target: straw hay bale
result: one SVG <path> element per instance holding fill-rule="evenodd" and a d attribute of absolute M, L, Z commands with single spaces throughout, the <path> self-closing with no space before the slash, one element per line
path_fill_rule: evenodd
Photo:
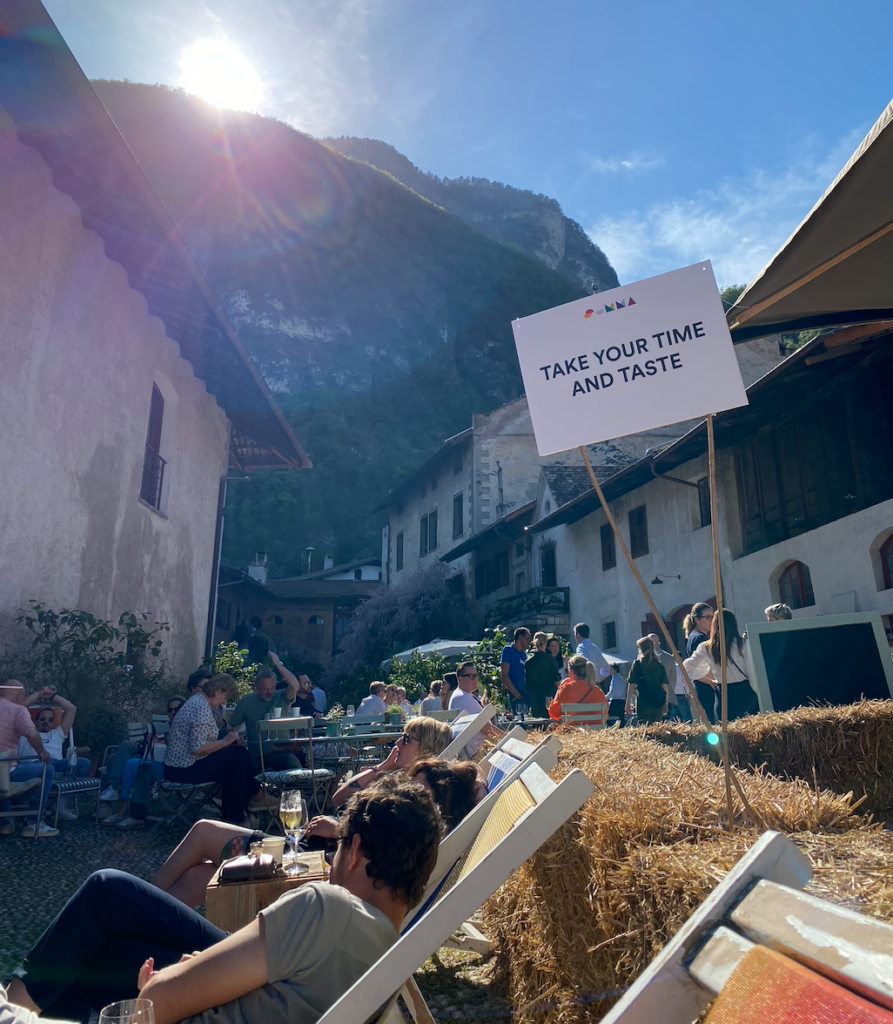
<path fill-rule="evenodd" d="M 738 828 L 733 835 L 725 829 L 723 771 L 707 759 L 642 740 L 640 732 L 611 730 L 587 734 L 568 730 L 560 734 L 565 747 L 554 774 L 559 777 L 575 766 L 596 782 L 595 796 L 485 905 L 485 927 L 497 947 L 491 979 L 506 990 L 512 1001 L 516 1021 L 584 1022 L 597 1021 L 763 831 L 763 825 L 743 824 L 743 808 L 737 800 Z M 736 773 L 752 810 L 769 826 L 788 833 L 817 865 L 815 892 L 893 921 L 893 854 L 888 837 L 851 810 L 852 799 L 775 777 Z"/>
<path fill-rule="evenodd" d="M 857 800 L 863 797 L 862 811 L 878 812 L 893 808 L 893 701 L 865 700 L 853 704 L 837 707 L 803 707 L 790 711 L 749 716 L 729 724 L 729 749 L 732 762 L 746 768 L 764 767 L 773 774 L 788 778 L 801 778 L 813 785 L 841 794 L 852 793 Z M 659 723 L 642 730 L 651 739 L 718 759 L 718 749 L 705 744 L 705 727 L 680 723 Z"/>

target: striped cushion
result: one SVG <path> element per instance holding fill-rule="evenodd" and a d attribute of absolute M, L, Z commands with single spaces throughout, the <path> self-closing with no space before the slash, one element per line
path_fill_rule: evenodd
<path fill-rule="evenodd" d="M 334 773 L 327 769 L 294 769 L 282 771 L 261 773 L 254 778 L 263 785 L 270 786 L 286 785 L 304 782 L 323 781 L 334 778 Z"/>
<path fill-rule="evenodd" d="M 53 782 L 51 789 L 63 794 L 73 794 L 92 791 L 101 789 L 101 781 L 97 778 L 84 778 L 64 779 L 65 778 Z"/>

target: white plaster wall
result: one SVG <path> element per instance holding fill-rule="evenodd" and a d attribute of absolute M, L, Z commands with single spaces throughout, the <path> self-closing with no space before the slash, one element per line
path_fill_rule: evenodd
<path fill-rule="evenodd" d="M 111 619 L 124 610 L 145 611 L 173 627 L 165 642 L 170 667 L 181 674 L 192 670 L 201 658 L 208 605 L 219 477 L 225 472 L 228 428 L 226 416 L 167 336 L 160 321 L 148 315 L 144 296 L 129 287 L 123 268 L 105 257 L 100 237 L 84 229 L 76 203 L 53 188 L 49 169 L 35 151 L 18 142 L 9 117 L 0 109 L 0 342 L 3 354 L 0 411 L 0 480 L 0 629 L 9 629 L 12 618 L 31 597 L 53 607 L 77 607 Z M 161 374 L 177 393 L 175 435 L 170 441 L 166 518 L 139 502 L 139 493 L 152 383 Z"/>
<path fill-rule="evenodd" d="M 882 615 L 893 615 L 893 590 L 878 590 L 879 575 L 873 562 L 881 539 L 893 532 L 893 501 L 887 501 L 750 555 L 739 557 L 741 548 L 737 488 L 731 452 L 720 451 L 717 459 L 720 551 L 725 605 L 734 611 L 742 628 L 747 622 L 762 621 L 764 608 L 780 599 L 770 582 L 782 565 L 796 559 L 809 565 L 816 606 L 793 611 L 796 618 L 850 611 L 878 610 Z M 628 511 L 644 503 L 647 509 L 649 553 L 635 560 L 661 614 L 669 618 L 676 609 L 715 596 L 711 528 L 699 526 L 697 490 L 666 480 L 654 480 L 611 503 L 611 510 L 628 545 Z M 559 585 L 571 587 L 571 620 L 589 622 L 595 632 L 600 622 L 612 619 L 617 623 L 619 654 L 635 658 L 635 644 L 649 609 L 618 545 L 616 567 L 605 572 L 601 568 L 600 526 L 608 521 L 600 510 L 579 521 L 534 535 L 533 563 L 537 565 L 537 548 L 554 539 Z M 694 482 L 707 473 L 705 457 L 675 469 L 673 475 Z M 649 586 L 656 573 L 682 576 L 681 580 L 669 579 L 656 586 Z"/>

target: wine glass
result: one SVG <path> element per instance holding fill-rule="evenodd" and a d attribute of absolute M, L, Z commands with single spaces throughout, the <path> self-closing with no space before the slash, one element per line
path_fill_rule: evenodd
<path fill-rule="evenodd" d="M 99 1024 L 155 1024 L 153 1004 L 151 1000 L 139 998 L 114 1002 L 102 1008 L 99 1015 Z"/>
<path fill-rule="evenodd" d="M 515 708 L 519 716 L 519 720 L 523 723 L 525 720 L 525 716 L 528 710 L 528 704 L 521 702 L 516 702 Z"/>
<path fill-rule="evenodd" d="M 295 790 L 286 790 L 280 796 L 280 818 L 288 836 L 291 854 L 288 866 L 285 869 L 285 873 L 292 876 L 307 872 L 310 868 L 297 860 L 299 849 L 299 844 L 304 834 L 304 826 L 307 821 L 307 813 L 306 804 L 301 793 Z"/>

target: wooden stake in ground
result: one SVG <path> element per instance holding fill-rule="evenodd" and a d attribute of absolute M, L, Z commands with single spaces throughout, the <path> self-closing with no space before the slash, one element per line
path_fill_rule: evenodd
<path fill-rule="evenodd" d="M 584 447 L 579 445 L 579 450 L 593 485 L 612 530 L 632 572 L 644 595 L 651 611 L 674 659 L 679 668 L 689 694 L 690 702 L 702 724 L 709 727 L 709 722 L 692 683 L 684 667 L 681 657 L 667 628 L 625 543 L 608 505 Z"/>
<path fill-rule="evenodd" d="M 719 636 L 721 648 L 721 676 L 720 680 L 721 700 L 721 751 L 724 769 L 728 822 L 729 831 L 734 830 L 734 809 L 732 793 L 732 775 L 728 747 L 728 712 L 727 655 L 723 609 L 721 572 L 717 517 L 715 448 L 713 414 L 708 414 L 706 419 L 708 444 L 708 478 L 710 497 L 712 538 L 716 599 L 717 606 L 716 613 L 719 623 Z"/>

